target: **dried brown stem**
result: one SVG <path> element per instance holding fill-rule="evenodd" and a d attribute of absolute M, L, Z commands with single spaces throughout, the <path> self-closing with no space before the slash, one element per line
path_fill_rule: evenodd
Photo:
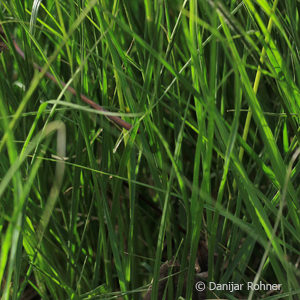
<path fill-rule="evenodd" d="M 123 128 L 127 130 L 130 130 L 133 126 L 129 123 L 116 116 L 106 115 L 106 117 L 114 122 Z M 99 111 L 106 112 L 110 112 L 101 106 L 82 94 L 80 94 L 80 96 L 81 100 L 89 105 Z M 7 49 L 7 46 L 5 42 L 6 38 L 3 30 L 0 24 L 0 52 L 5 49 Z M 47 73 L 46 71 L 45 76 L 58 85 L 66 86 L 66 83 L 62 81 L 58 82 L 54 76 L 48 72 Z M 25 55 L 15 40 L 16 39 L 13 39 L 13 43 L 16 51 L 23 59 L 25 59 Z M 67 90 L 73 94 L 75 97 L 77 94 L 76 90 L 72 87 L 71 86 L 67 86 Z M 41 71 L 42 69 L 40 66 L 34 63 L 33 65 L 35 69 Z"/>

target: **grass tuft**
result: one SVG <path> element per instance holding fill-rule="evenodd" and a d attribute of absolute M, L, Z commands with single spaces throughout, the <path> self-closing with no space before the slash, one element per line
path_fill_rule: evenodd
<path fill-rule="evenodd" d="M 298 299 L 300 295 L 299 277 L 300 213 L 299 162 L 300 122 L 299 2 L 295 1 L 248 0 L 206 1 L 120 1 L 2 0 L 0 7 L 0 299 L 149 299 Z M 206 286 L 205 291 L 196 290 L 201 280 Z M 229 284 L 237 284 L 231 291 Z"/>

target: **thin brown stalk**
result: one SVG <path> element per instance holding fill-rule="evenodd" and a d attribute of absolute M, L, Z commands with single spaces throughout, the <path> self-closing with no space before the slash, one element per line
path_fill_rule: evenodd
<path fill-rule="evenodd" d="M 123 120 L 119 117 L 118 116 L 106 115 L 106 117 L 114 122 L 118 125 L 127 130 L 129 130 L 132 128 L 132 124 L 129 123 Z M 99 111 L 106 112 L 110 112 L 104 108 L 90 99 L 86 96 L 82 94 L 80 94 L 80 96 L 81 100 L 89 105 L 95 109 Z M 2 50 L 7 49 L 7 45 L 5 44 L 5 40 L 6 40 L 4 32 L 0 24 L 0 53 L 1 51 Z M 48 72 L 47 73 L 46 71 L 45 76 L 58 85 L 66 86 L 66 83 L 62 81 L 58 82 L 54 76 Z M 13 44 L 17 53 L 24 59 L 25 59 L 25 55 L 24 53 L 19 46 L 14 38 L 12 38 L 13 42 Z M 71 86 L 67 86 L 67 90 L 73 94 L 75 97 L 77 94 L 76 90 L 72 87 Z M 42 69 L 40 66 L 34 63 L 33 65 L 35 69 L 41 71 Z"/>

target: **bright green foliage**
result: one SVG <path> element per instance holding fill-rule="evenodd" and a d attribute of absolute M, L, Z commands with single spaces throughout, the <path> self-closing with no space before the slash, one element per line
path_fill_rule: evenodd
<path fill-rule="evenodd" d="M 0 56 L 0 299 L 26 299 L 26 295 L 35 295 L 43 299 L 142 299 L 151 283 L 152 292 L 151 299 L 194 299 L 197 292 L 194 285 L 197 280 L 221 283 L 245 284 L 242 290 L 234 292 L 218 290 L 206 291 L 206 298 L 251 299 L 295 299 L 300 296 L 299 272 L 300 226 L 300 147 L 300 57 L 300 2 L 295 0 L 244 0 L 137 1 L 79 0 L 3 0 L 0 4 L 0 22 L 7 37 L 7 48 Z M 166 261 L 175 258 L 179 267 L 176 279 L 169 272 L 165 290 L 161 294 L 160 267 Z M 109 111 L 97 111 L 68 92 L 62 81 Z M 252 290 L 246 288 L 248 282 L 281 284 L 280 291 Z M 133 125 L 130 131 L 120 128 L 104 116 L 112 112 Z M 202 273 L 207 271 L 205 279 L 195 279 L 199 260 Z M 25 60 L 15 51 L 14 38 L 25 54 Z M 57 84 L 44 76 L 47 71 L 53 75 Z M 40 71 L 33 67 L 34 63 L 42 67 Z"/>

